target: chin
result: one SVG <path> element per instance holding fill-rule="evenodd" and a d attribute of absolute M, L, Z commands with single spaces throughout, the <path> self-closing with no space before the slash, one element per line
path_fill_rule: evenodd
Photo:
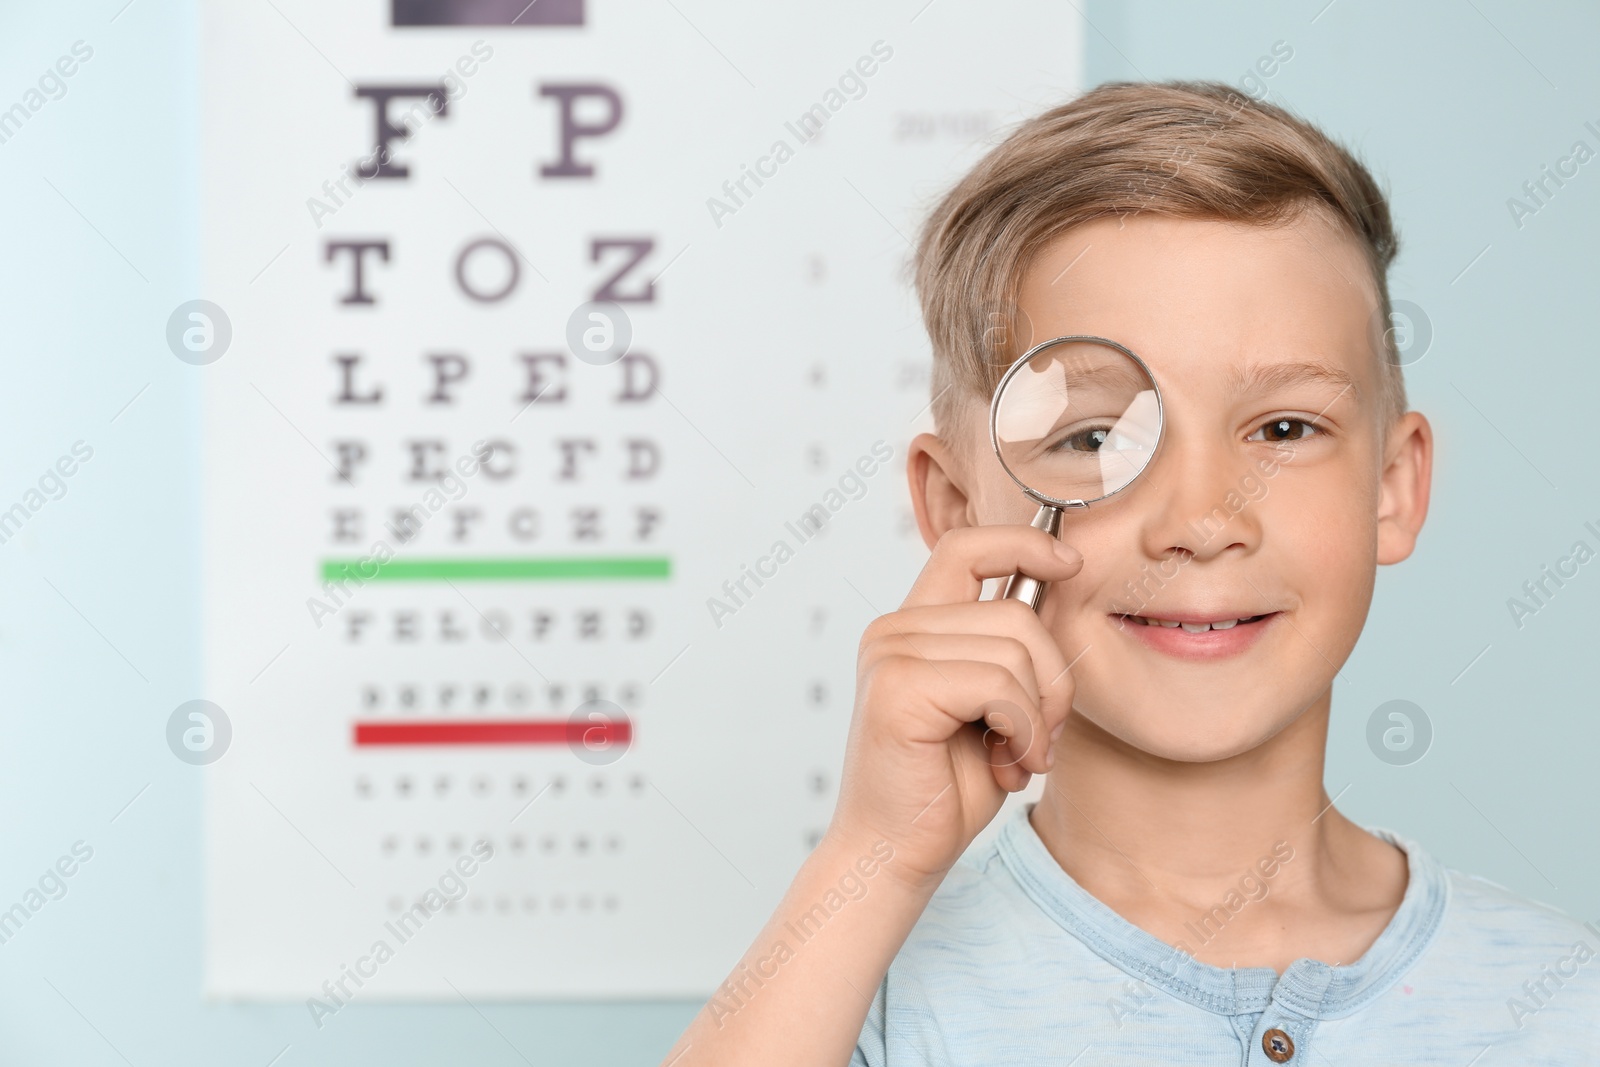
<path fill-rule="evenodd" d="M 1131 688 L 1124 683 L 1113 700 L 1096 700 L 1098 687 L 1086 678 L 1080 683 L 1073 710 L 1119 741 L 1153 758 L 1186 763 L 1209 763 L 1228 759 L 1254 750 L 1288 727 L 1316 702 L 1314 696 L 1257 689 L 1247 692 L 1219 691 L 1214 687 L 1204 692 L 1173 692 L 1147 682 Z"/>

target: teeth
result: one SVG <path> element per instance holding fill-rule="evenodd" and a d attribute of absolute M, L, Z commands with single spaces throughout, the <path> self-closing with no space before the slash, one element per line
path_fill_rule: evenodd
<path fill-rule="evenodd" d="M 1228 630 L 1243 622 L 1257 617 L 1253 616 L 1237 619 L 1207 623 L 1182 623 L 1172 620 L 1164 620 L 1151 617 L 1131 616 L 1145 625 L 1155 627 L 1176 628 L 1181 625 L 1184 630 L 1191 633 L 1198 633 L 1210 630 Z"/>

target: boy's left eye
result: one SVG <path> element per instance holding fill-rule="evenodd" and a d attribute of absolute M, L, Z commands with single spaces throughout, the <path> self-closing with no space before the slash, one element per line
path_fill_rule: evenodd
<path fill-rule="evenodd" d="M 1271 420 L 1259 427 L 1249 440 L 1261 440 L 1273 442 L 1293 441 L 1321 433 L 1320 429 L 1307 420 L 1295 418 L 1280 418 Z"/>

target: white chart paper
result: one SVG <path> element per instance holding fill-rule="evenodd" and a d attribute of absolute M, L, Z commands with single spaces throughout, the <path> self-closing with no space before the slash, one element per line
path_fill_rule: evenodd
<path fill-rule="evenodd" d="M 1080 31 L 1070 5 L 1028 5 L 1039 30 L 1023 39 L 987 33 L 981 5 L 761 5 L 543 0 L 515 22 L 492 1 L 210 3 L 202 5 L 202 291 L 228 321 L 227 351 L 202 366 L 205 692 L 231 723 L 228 751 L 206 768 L 207 989 L 212 996 L 344 1003 L 394 999 L 707 996 L 772 909 L 832 812 L 861 628 L 898 604 L 926 556 L 905 502 L 904 445 L 927 424 L 927 347 L 903 271 L 920 216 L 1004 126 L 1068 95 L 1078 84 Z M 627 356 L 610 363 L 577 359 L 568 343 L 573 311 L 600 298 L 623 310 L 632 336 Z M 620 758 L 584 760 L 565 723 L 592 697 L 622 709 L 629 733 Z M 379 113 L 414 132 L 380 141 Z M 391 173 L 353 179 L 363 157 Z"/>

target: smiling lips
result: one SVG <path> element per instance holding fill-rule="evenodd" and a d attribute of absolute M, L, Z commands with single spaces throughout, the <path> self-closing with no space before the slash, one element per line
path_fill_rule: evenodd
<path fill-rule="evenodd" d="M 1257 615 L 1198 622 L 1133 615 L 1123 617 L 1133 624 L 1157 625 L 1169 628 L 1181 628 L 1190 633 L 1199 633 L 1208 630 L 1226 630 L 1242 623 L 1254 623 L 1266 617 L 1262 615 Z"/>
<path fill-rule="evenodd" d="M 1122 631 L 1153 650 L 1180 658 L 1202 660 L 1225 658 L 1242 653 L 1260 639 L 1280 613 L 1275 611 L 1263 614 L 1226 616 L 1179 615 L 1175 618 L 1116 613 L 1109 616 Z"/>

